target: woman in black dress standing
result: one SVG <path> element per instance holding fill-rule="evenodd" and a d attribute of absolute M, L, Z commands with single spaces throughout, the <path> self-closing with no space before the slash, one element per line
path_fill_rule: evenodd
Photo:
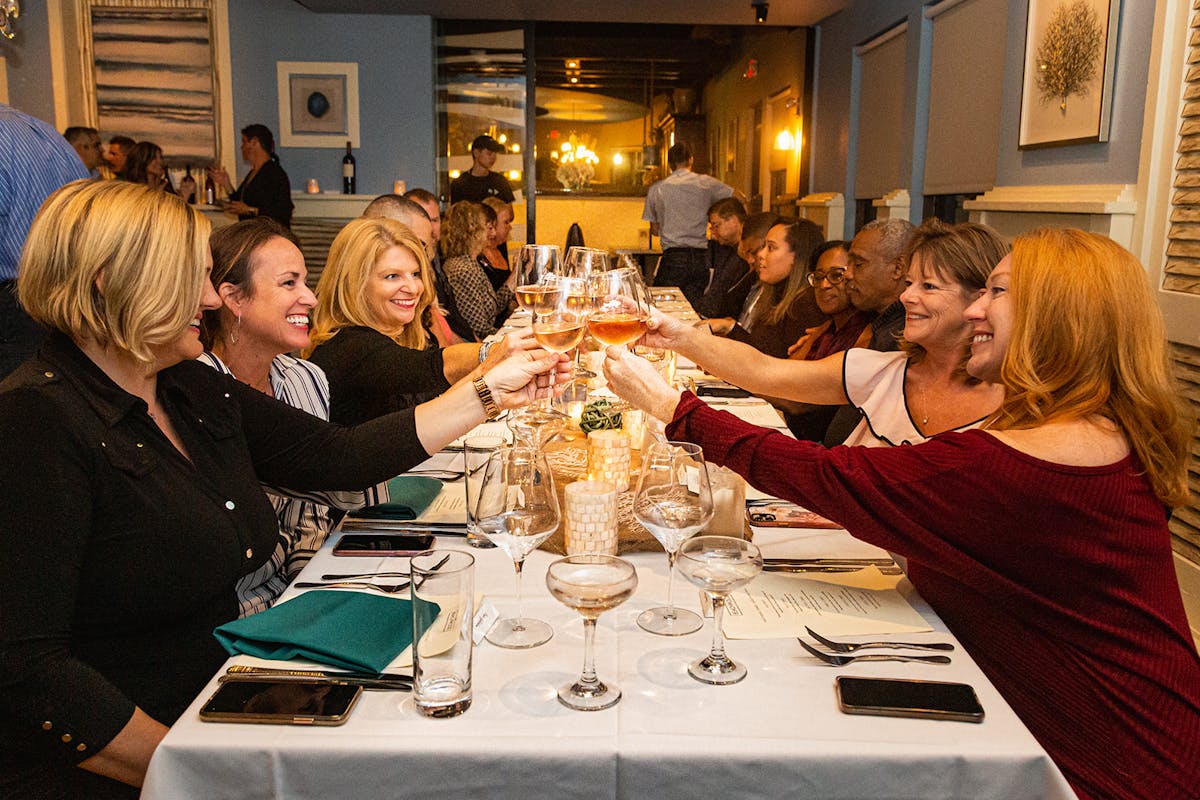
<path fill-rule="evenodd" d="M 229 193 L 229 210 L 237 214 L 240 220 L 261 216 L 271 217 L 286 227 L 290 227 L 293 205 L 290 195 L 290 184 L 288 176 L 280 165 L 271 131 L 265 125 L 253 124 L 242 129 L 241 150 L 242 159 L 251 165 L 250 171 L 235 190 L 227 172 L 221 166 L 211 166 L 208 171 L 210 179 Z"/>

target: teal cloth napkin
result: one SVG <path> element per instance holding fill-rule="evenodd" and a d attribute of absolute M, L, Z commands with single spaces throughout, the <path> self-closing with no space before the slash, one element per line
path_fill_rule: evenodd
<path fill-rule="evenodd" d="M 413 640 L 411 604 L 409 600 L 344 591 L 320 590 L 305 593 L 257 614 L 228 623 L 215 629 L 214 635 L 230 655 L 243 654 L 274 660 L 304 659 L 355 671 L 381 673 Z M 431 603 L 431 614 L 436 617 L 438 607 Z"/>
<path fill-rule="evenodd" d="M 443 485 L 439 479 L 422 476 L 401 475 L 390 480 L 388 485 L 389 502 L 363 508 L 351 514 L 356 518 L 399 520 L 412 520 L 424 512 L 441 490 Z"/>

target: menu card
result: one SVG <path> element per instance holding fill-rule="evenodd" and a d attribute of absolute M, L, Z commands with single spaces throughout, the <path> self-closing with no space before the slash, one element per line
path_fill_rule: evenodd
<path fill-rule="evenodd" d="M 723 624 L 725 636 L 732 639 L 755 639 L 788 638 L 803 635 L 807 625 L 827 636 L 921 632 L 932 630 L 895 587 L 902 576 L 885 575 L 872 566 L 852 573 L 820 574 L 762 573 L 743 589 L 731 593 L 727 598 Z"/>

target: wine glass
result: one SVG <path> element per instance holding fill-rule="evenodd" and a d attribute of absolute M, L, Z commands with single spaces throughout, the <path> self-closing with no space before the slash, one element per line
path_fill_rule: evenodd
<path fill-rule="evenodd" d="M 713 501 L 702 449 L 696 444 L 673 442 L 656 442 L 642 452 L 642 469 L 633 505 L 634 514 L 637 520 L 650 531 L 663 546 L 668 558 L 668 582 L 667 605 L 646 610 L 637 619 L 638 626 L 649 632 L 660 635 L 675 636 L 691 633 L 702 628 L 702 618 L 692 611 L 675 608 L 673 601 L 673 577 L 677 553 L 682 543 L 702 529 L 713 516 Z"/>
<path fill-rule="evenodd" d="M 517 613 L 515 617 L 499 620 L 487 635 L 487 640 L 501 647 L 518 649 L 534 647 L 548 641 L 553 635 L 552 628 L 545 621 L 524 617 L 522 599 L 522 572 L 525 558 L 556 530 L 560 519 L 560 511 L 551 471 L 544 456 L 538 449 L 522 446 L 498 448 L 492 453 L 485 467 L 473 516 L 474 522 L 479 530 L 513 559 L 516 572 Z"/>
<path fill-rule="evenodd" d="M 608 271 L 612 265 L 608 252 L 602 249 L 574 246 L 568 249 L 562 268 L 562 276 L 583 279 L 584 289 L 580 297 L 584 299 L 587 293 L 587 282 L 593 274 Z M 575 366 L 575 374 L 584 379 L 590 379 L 598 377 L 596 373 L 584 366 L 581 360 L 583 348 L 576 349 Z"/>
<path fill-rule="evenodd" d="M 701 682 L 720 685 L 736 683 L 744 679 L 747 673 L 746 667 L 729 659 L 725 653 L 722 626 L 725 599 L 729 593 L 747 584 L 761 572 L 763 565 L 762 555 L 756 545 L 742 539 L 722 536 L 698 536 L 686 542 L 680 550 L 680 570 L 688 580 L 705 592 L 714 607 L 712 649 L 708 655 L 690 664 L 688 671 L 691 676 Z"/>
<path fill-rule="evenodd" d="M 632 595 L 638 583 L 636 572 L 632 564 L 618 557 L 599 554 L 579 554 L 560 559 L 552 563 L 546 572 L 546 584 L 552 595 L 563 604 L 583 615 L 585 646 L 584 662 L 581 676 L 578 680 L 559 689 L 557 695 L 562 704 L 572 709 L 590 711 L 608 708 L 616 704 L 622 695 L 618 687 L 601 683 L 596 674 L 594 664 L 594 643 L 596 622 L 601 613 L 620 605 Z"/>
<path fill-rule="evenodd" d="M 612 346 L 629 344 L 637 341 L 646 331 L 651 309 L 650 295 L 638 271 L 630 268 L 621 268 L 591 275 L 589 279 L 589 297 L 591 308 L 588 319 L 588 331 L 605 345 Z"/>
<path fill-rule="evenodd" d="M 562 268 L 561 249 L 556 245 L 523 245 L 517 257 L 517 286 L 515 294 L 519 305 L 533 317 L 541 313 L 548 313 L 543 309 L 554 306 L 557 280 Z"/>

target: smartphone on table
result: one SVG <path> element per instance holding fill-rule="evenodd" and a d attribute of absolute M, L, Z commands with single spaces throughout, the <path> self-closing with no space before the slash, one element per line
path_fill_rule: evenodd
<path fill-rule="evenodd" d="M 363 687 L 326 681 L 312 681 L 289 679 L 239 679 L 225 681 L 199 711 L 200 720 L 225 722 L 337 726 L 343 724 L 362 693 Z"/>
<path fill-rule="evenodd" d="M 414 532 L 412 533 L 378 533 L 344 534 L 335 543 L 332 552 L 334 556 L 410 556 L 430 549 L 434 546 L 435 536 L 428 532 Z"/>
<path fill-rule="evenodd" d="M 850 714 L 940 719 L 971 722 L 983 722 L 984 712 L 973 688 L 969 684 L 919 680 L 866 678 L 845 676 L 835 678 L 840 711 Z"/>

